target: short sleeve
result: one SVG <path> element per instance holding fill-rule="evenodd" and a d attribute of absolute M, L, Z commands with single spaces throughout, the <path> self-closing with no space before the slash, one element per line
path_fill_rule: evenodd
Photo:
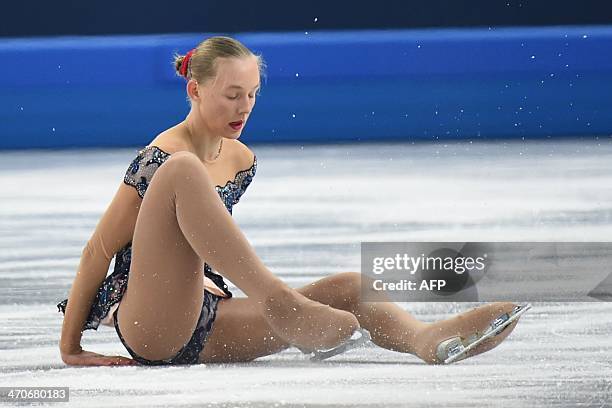
<path fill-rule="evenodd" d="M 154 146 L 148 146 L 139 152 L 137 156 L 133 159 L 126 172 L 124 178 L 124 183 L 134 187 L 137 191 L 139 195 L 142 199 L 155 172 L 167 159 L 171 155 Z"/>

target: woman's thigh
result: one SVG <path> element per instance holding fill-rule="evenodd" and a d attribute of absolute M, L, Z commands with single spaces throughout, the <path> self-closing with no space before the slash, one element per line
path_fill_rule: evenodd
<path fill-rule="evenodd" d="M 276 353 L 290 346 L 274 333 L 261 313 L 258 304 L 250 298 L 244 297 L 234 297 L 229 299 L 223 299 L 219 301 L 215 321 L 201 353 L 199 361 L 205 363 L 243 362 L 252 360 L 258 357 Z"/>
<path fill-rule="evenodd" d="M 170 171 L 174 158 L 170 159 L 158 169 L 149 186 L 140 207 L 132 242 L 132 254 L 128 286 L 118 311 L 119 328 L 128 345 L 139 355 L 148 359 L 162 359 L 174 356 L 191 338 L 201 312 L 203 297 L 203 262 L 193 250 L 182 233 L 177 221 L 174 200 L 174 175 Z"/>
<path fill-rule="evenodd" d="M 200 355 L 200 362 L 204 363 L 223 362 L 239 362 L 250 361 L 256 358 L 276 353 L 291 346 L 275 334 L 260 311 L 260 307 L 254 300 L 245 297 L 220 300 L 218 305 L 217 314 L 212 330 Z M 347 274 L 337 274 L 316 281 L 295 290 L 310 299 L 343 310 L 351 310 L 352 302 L 343 295 L 348 289 L 343 285 L 347 280 Z"/>

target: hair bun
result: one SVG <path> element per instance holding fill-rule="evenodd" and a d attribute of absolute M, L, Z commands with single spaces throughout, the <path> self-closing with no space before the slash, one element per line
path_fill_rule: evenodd
<path fill-rule="evenodd" d="M 178 76 L 182 76 L 181 73 L 181 68 L 184 61 L 184 56 L 179 55 L 175 55 L 174 60 L 174 66 L 176 73 Z"/>
<path fill-rule="evenodd" d="M 187 78 L 189 62 L 191 58 L 195 51 L 195 49 L 192 49 L 183 57 L 180 64 L 179 71 L 180 75 L 186 78 Z"/>

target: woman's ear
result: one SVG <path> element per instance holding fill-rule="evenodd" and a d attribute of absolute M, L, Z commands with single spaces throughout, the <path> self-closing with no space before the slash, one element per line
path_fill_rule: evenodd
<path fill-rule="evenodd" d="M 190 79 L 187 83 L 186 87 L 188 96 L 193 100 L 199 100 L 199 93 L 198 82 L 193 79 Z"/>

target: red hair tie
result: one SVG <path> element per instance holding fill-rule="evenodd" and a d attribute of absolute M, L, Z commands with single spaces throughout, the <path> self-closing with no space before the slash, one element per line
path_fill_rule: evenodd
<path fill-rule="evenodd" d="M 192 50 L 188 52 L 185 56 L 181 65 L 180 72 L 180 73 L 183 77 L 187 78 L 187 72 L 189 61 L 196 50 L 192 48 Z"/>

